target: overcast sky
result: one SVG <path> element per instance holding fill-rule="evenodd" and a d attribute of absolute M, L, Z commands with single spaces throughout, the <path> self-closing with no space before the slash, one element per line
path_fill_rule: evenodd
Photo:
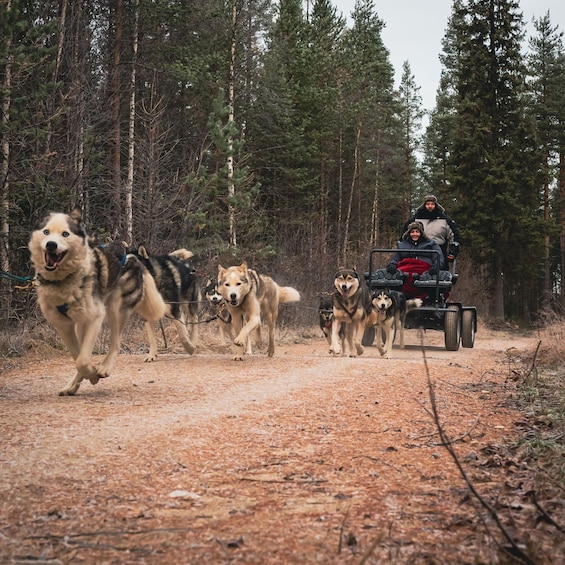
<path fill-rule="evenodd" d="M 374 0 L 377 15 L 386 23 L 382 35 L 383 41 L 390 54 L 390 60 L 395 70 L 396 86 L 400 80 L 404 61 L 408 61 L 417 84 L 420 88 L 424 109 L 430 110 L 434 107 L 436 91 L 439 83 L 441 68 L 438 56 L 442 49 L 441 44 L 452 8 L 452 0 Z M 558 27 L 561 32 L 565 31 L 565 0 L 518 0 L 530 35 L 533 31 L 532 19 L 542 17 L 549 11 L 552 25 Z M 332 0 L 333 5 L 345 16 L 349 17 L 354 8 L 355 0 Z"/>

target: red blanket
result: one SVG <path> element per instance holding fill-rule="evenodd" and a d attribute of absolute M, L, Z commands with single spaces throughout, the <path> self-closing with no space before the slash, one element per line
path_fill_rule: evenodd
<path fill-rule="evenodd" d="M 420 289 L 416 288 L 413 283 L 413 274 L 422 274 L 430 269 L 430 265 L 426 262 L 419 259 L 409 258 L 405 258 L 398 261 L 397 268 L 404 273 L 408 273 L 408 280 L 403 285 L 401 289 L 407 296 L 415 298 L 426 298 L 428 295 Z"/>

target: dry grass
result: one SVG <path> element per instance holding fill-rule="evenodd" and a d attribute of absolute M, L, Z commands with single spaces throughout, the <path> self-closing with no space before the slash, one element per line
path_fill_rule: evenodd
<path fill-rule="evenodd" d="M 522 370 L 516 373 L 517 389 L 522 410 L 528 417 L 529 425 L 524 437 L 521 447 L 523 458 L 541 470 L 537 478 L 541 489 L 558 487 L 560 497 L 565 496 L 565 320 L 552 316 L 543 327 L 538 330 L 537 350 L 526 353 Z"/>

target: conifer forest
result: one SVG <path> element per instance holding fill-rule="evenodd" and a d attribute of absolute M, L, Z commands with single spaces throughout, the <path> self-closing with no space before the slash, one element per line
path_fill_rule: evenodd
<path fill-rule="evenodd" d="M 0 262 L 0 327 L 18 323 L 33 305 L 29 293 L 18 291 L 13 276 L 32 277 L 27 245 L 32 228 L 49 212 L 81 207 L 89 234 L 101 242 L 117 239 L 162 254 L 184 246 L 195 254 L 195 267 L 205 273 L 217 273 L 217 265 L 247 261 L 249 265 L 301 290 L 305 300 L 331 288 L 335 268 L 341 265 L 367 271 L 370 248 L 395 246 L 406 220 L 426 195 L 434 193 L 461 230 L 460 290 L 483 316 L 532 323 L 549 309 L 560 314 L 565 302 L 565 55 L 562 32 L 549 13 L 538 15 L 529 34 L 518 0 L 453 0 L 440 55 L 442 73 L 434 108 L 424 108 L 409 61 L 405 61 L 398 85 L 382 33 L 384 25 L 373 0 L 358 0 L 348 21 L 328 0 L 2 0 L 0 7 Z"/>

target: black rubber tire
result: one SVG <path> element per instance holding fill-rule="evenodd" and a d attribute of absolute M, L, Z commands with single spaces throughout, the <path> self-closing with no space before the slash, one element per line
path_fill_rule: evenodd
<path fill-rule="evenodd" d="M 473 310 L 463 310 L 462 317 L 461 345 L 465 348 L 473 348 L 475 339 L 476 329 L 476 319 L 475 314 Z"/>
<path fill-rule="evenodd" d="M 445 348 L 449 351 L 455 351 L 459 350 L 461 335 L 461 317 L 459 308 L 455 307 L 450 307 L 446 313 L 445 311 L 444 324 L 444 334 Z"/>

